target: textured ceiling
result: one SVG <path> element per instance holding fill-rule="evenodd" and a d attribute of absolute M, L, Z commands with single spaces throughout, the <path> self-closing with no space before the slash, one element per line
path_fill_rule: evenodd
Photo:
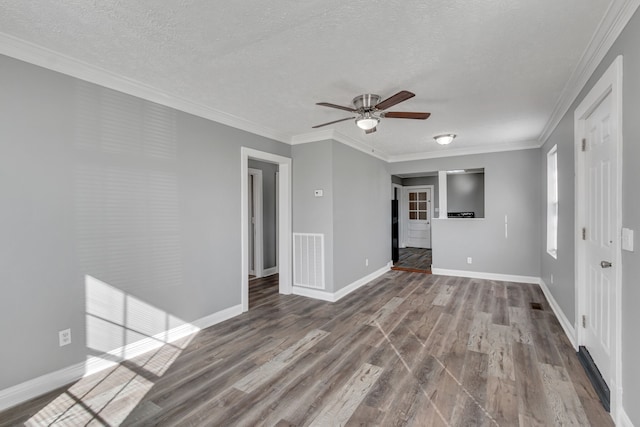
<path fill-rule="evenodd" d="M 291 137 L 312 132 L 311 126 L 349 116 L 348 112 L 315 106 L 319 100 L 348 106 L 355 95 L 374 92 L 384 98 L 406 88 L 417 96 L 389 110 L 432 112 L 428 121 L 383 119 L 375 134 L 364 135 L 351 120 L 328 127 L 343 135 L 392 156 L 524 142 L 537 140 L 549 120 L 561 93 L 613 0 L 548 0 L 526 1 L 504 0 L 466 1 L 459 0 L 315 1 L 259 1 L 149 0 L 93 1 L 4 0 L 0 6 L 0 32 L 29 42 L 147 85 L 270 128 Z M 442 148 L 433 142 L 432 135 L 451 132 L 460 135 L 450 147 Z"/>

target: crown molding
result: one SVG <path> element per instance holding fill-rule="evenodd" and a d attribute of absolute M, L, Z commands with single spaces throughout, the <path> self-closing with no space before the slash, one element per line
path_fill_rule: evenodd
<path fill-rule="evenodd" d="M 332 139 L 334 138 L 334 129 L 325 129 L 323 130 L 315 131 L 307 133 L 294 135 L 290 141 L 290 145 L 296 145 L 308 143 L 313 142 L 317 142 Z"/>
<path fill-rule="evenodd" d="M 608 9 L 574 71 L 562 91 L 558 99 L 550 117 L 538 139 L 539 147 L 545 143 L 569 109 L 594 72 L 640 5 L 640 0 L 614 0 Z"/>
<path fill-rule="evenodd" d="M 354 138 L 342 134 L 334 129 L 327 129 L 293 136 L 290 141 L 290 145 L 296 145 L 327 140 L 331 139 L 379 159 L 388 162 L 389 155 L 383 151 L 374 148 Z"/>
<path fill-rule="evenodd" d="M 429 152 L 395 155 L 389 157 L 387 162 L 392 163 L 419 160 L 423 160 L 448 157 L 470 155 L 474 155 L 509 151 L 513 151 L 531 149 L 536 149 L 540 147 L 539 141 L 527 141 L 489 145 L 465 148 L 453 149 L 445 149 L 433 152 Z"/>
<path fill-rule="evenodd" d="M 276 130 L 189 100 L 181 96 L 163 91 L 135 80 L 126 78 L 112 72 L 43 47 L 0 32 L 0 53 L 7 56 L 73 77 L 130 95 L 235 128 L 281 142 L 290 143 L 291 135 Z"/>

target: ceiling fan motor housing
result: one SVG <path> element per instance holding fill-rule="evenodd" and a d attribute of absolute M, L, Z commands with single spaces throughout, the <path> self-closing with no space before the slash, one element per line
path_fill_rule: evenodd
<path fill-rule="evenodd" d="M 354 98 L 352 102 L 355 108 L 355 109 L 363 111 L 369 111 L 374 110 L 375 106 L 380 102 L 381 98 L 379 95 L 373 94 L 363 94 L 365 95 L 360 95 Z"/>

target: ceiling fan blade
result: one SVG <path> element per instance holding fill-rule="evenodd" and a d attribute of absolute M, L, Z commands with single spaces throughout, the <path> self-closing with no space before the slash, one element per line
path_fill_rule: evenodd
<path fill-rule="evenodd" d="M 430 117 L 431 113 L 415 112 L 387 112 L 382 114 L 382 117 L 389 118 L 396 118 L 413 119 L 424 120 Z"/>
<path fill-rule="evenodd" d="M 367 130 L 365 130 L 365 134 L 369 134 L 373 133 L 377 131 L 377 129 L 375 126 L 374 128 Z"/>
<path fill-rule="evenodd" d="M 339 109 L 351 112 L 356 112 L 358 111 L 353 108 L 349 107 L 346 107 L 330 103 L 322 102 L 318 102 L 320 103 L 316 103 L 316 105 Z"/>
<path fill-rule="evenodd" d="M 314 126 L 311 128 L 317 128 L 333 124 L 341 122 L 352 119 L 355 119 L 355 117 L 347 117 L 349 118 L 345 118 L 329 122 Z"/>
<path fill-rule="evenodd" d="M 415 94 L 411 92 L 403 90 L 377 104 L 375 108 L 379 110 L 384 110 L 393 106 L 399 103 L 407 100 L 415 96 Z"/>

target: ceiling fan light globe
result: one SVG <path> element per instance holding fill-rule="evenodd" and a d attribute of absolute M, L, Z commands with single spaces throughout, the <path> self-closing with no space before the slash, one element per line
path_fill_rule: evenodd
<path fill-rule="evenodd" d="M 378 125 L 379 121 L 379 119 L 374 117 L 369 117 L 365 118 L 360 118 L 356 119 L 356 123 L 358 127 L 364 130 L 369 130 L 374 128 Z"/>
<path fill-rule="evenodd" d="M 444 134 L 440 135 L 434 136 L 435 141 L 439 144 L 442 145 L 447 145 L 451 143 L 456 136 L 455 134 Z"/>

